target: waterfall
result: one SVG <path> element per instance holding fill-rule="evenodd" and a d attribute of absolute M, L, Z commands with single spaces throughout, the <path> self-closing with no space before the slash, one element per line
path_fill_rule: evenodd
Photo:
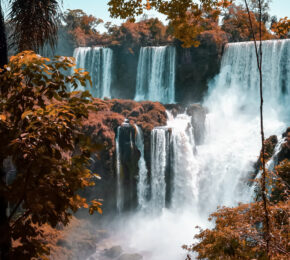
<path fill-rule="evenodd" d="M 91 48 L 89 47 L 79 47 L 74 50 L 74 57 L 76 61 L 76 68 L 80 68 L 84 69 L 89 72 L 92 80 L 92 88 L 88 81 L 85 88 L 79 85 L 79 90 L 89 90 L 94 97 L 102 98 L 106 97 L 110 98 L 111 96 L 110 90 L 111 86 L 112 68 L 112 62 L 113 52 L 110 48 L 98 47 Z"/>
<path fill-rule="evenodd" d="M 249 111 L 257 108 L 257 100 L 259 100 L 259 73 L 257 67 L 257 62 L 255 54 L 255 50 L 253 42 L 246 42 L 242 43 L 232 43 L 227 45 L 222 60 L 222 67 L 218 82 L 215 88 L 218 93 L 222 88 L 227 92 L 235 92 L 235 96 L 239 96 L 239 103 L 245 105 L 245 109 Z M 263 41 L 262 47 L 263 53 L 263 61 L 262 65 L 263 73 L 263 82 L 265 106 L 265 110 L 273 110 L 284 115 L 288 121 L 290 118 L 290 108 L 289 104 L 290 96 L 290 40 L 272 40 L 268 41 Z"/>
<path fill-rule="evenodd" d="M 136 144 L 137 148 L 140 152 L 140 158 L 138 163 L 139 171 L 137 188 L 138 196 L 138 204 L 141 209 L 147 208 L 146 207 L 147 203 L 148 189 L 148 180 L 147 176 L 148 172 L 144 156 L 144 141 L 142 129 L 139 126 L 135 125 L 136 131 Z"/>
<path fill-rule="evenodd" d="M 168 46 L 163 46 L 161 47 L 142 47 L 140 51 L 139 60 L 138 62 L 136 90 L 135 100 L 139 101 L 146 100 L 154 101 L 158 101 L 162 103 L 175 103 L 175 63 L 176 51 L 174 47 Z"/>
<path fill-rule="evenodd" d="M 121 127 L 119 126 L 117 130 L 116 143 L 116 170 L 117 186 L 116 188 L 117 192 L 116 201 L 117 211 L 120 212 L 121 212 L 124 206 L 124 194 L 122 180 L 121 172 L 121 168 L 120 149 L 120 141 L 119 143 L 120 131 Z"/>
<path fill-rule="evenodd" d="M 198 200 L 198 178 L 199 166 L 197 161 L 195 157 L 195 146 L 193 134 L 193 127 L 191 124 L 191 117 L 185 114 L 180 114 L 173 120 L 168 122 L 168 125 L 172 128 L 171 143 L 171 164 L 173 176 L 172 204 L 172 208 L 178 208 L 187 204 L 192 206 L 194 202 Z"/>
<path fill-rule="evenodd" d="M 168 145 L 167 138 L 167 134 L 166 128 L 156 128 L 152 130 L 151 137 L 151 193 L 152 191 L 151 198 L 151 206 L 153 211 L 159 211 L 165 207 L 166 185 L 165 178 L 167 158 L 167 150 Z"/>
<path fill-rule="evenodd" d="M 195 231 L 194 227 L 211 228 L 214 224 L 207 221 L 209 214 L 217 210 L 218 206 L 235 207 L 239 202 L 246 203 L 253 201 L 254 191 L 253 186 L 248 185 L 248 180 L 255 170 L 254 165 L 258 159 L 261 147 L 260 124 L 259 108 L 260 104 L 259 91 L 259 80 L 253 43 L 229 43 L 225 48 L 219 75 L 209 85 L 209 90 L 202 105 L 207 108 L 206 127 L 204 141 L 200 144 L 195 144 L 193 136 L 194 125 L 186 113 L 174 117 L 168 113 L 168 121 L 166 126 L 154 128 L 151 133 L 151 146 L 150 191 L 149 211 L 135 214 L 129 219 L 125 217 L 126 225 L 122 222 L 118 231 L 122 239 L 122 244 L 143 253 L 146 259 L 153 260 L 165 259 L 170 260 L 180 260 L 186 258 L 187 252 L 181 249 L 182 244 L 192 244 Z M 280 136 L 290 124 L 290 108 L 289 104 L 290 96 L 290 40 L 263 41 L 263 50 L 264 102 L 264 124 L 265 136 L 275 135 Z M 139 62 L 139 67 L 143 67 L 144 75 L 138 75 L 139 83 L 148 81 L 145 68 L 151 61 L 150 51 L 142 49 Z M 271 169 L 283 142 L 280 138 L 275 148 L 274 155 L 267 165 Z M 146 84 L 141 84 L 139 93 L 143 100 L 148 98 Z M 154 214 L 153 210 L 157 210 L 160 214 Z"/>
<path fill-rule="evenodd" d="M 210 91 L 204 102 L 204 106 L 208 107 L 207 122 L 211 129 L 207 131 L 204 145 L 198 147 L 198 160 L 201 167 L 199 189 L 199 195 L 202 199 L 199 203 L 199 210 L 206 215 L 215 210 L 218 205 L 233 206 L 240 202 L 250 202 L 254 196 L 253 191 L 247 184 L 248 179 L 254 171 L 253 164 L 257 161 L 261 146 L 259 108 L 260 104 L 259 89 L 259 76 L 257 68 L 254 45 L 251 41 L 244 43 L 232 43 L 227 45 L 222 60 L 221 72 L 210 85 Z M 266 137 L 274 134 L 279 135 L 284 131 L 289 123 L 290 77 L 290 40 L 280 40 L 263 42 L 263 46 L 264 108 L 264 127 Z M 204 208 L 205 200 L 207 207 Z M 284 84 L 285 80 L 289 83 Z"/>
<path fill-rule="evenodd" d="M 198 191 L 197 187 L 199 166 L 195 156 L 195 147 L 193 133 L 193 128 L 191 124 L 191 117 L 185 114 L 180 114 L 175 118 L 168 112 L 169 118 L 167 126 L 154 128 L 151 137 L 151 186 L 152 190 L 151 205 L 159 210 L 167 206 L 171 208 L 179 208 L 196 200 L 198 196 Z"/>

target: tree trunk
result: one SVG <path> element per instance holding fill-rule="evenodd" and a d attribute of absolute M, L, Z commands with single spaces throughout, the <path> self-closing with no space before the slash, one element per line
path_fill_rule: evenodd
<path fill-rule="evenodd" d="M 10 228 L 7 215 L 7 208 L 8 204 L 5 198 L 4 197 L 0 195 L 0 245 L 0 260 L 4 260 L 9 259 L 9 252 L 11 247 Z M 6 181 L 6 174 L 3 168 L 3 162 L 1 162 L 0 172 L 0 176 L 1 180 Z"/>
<path fill-rule="evenodd" d="M 7 210 L 8 204 L 4 196 L 0 193 L 0 260 L 4 260 L 9 259 L 9 253 L 11 246 L 10 228 L 7 216 Z M 8 51 L 7 44 L 5 27 L 4 16 L 2 11 L 1 0 L 0 1 L 0 68 L 3 68 L 8 62 Z M 0 177 L 1 181 L 6 182 L 6 175 L 5 171 L 3 167 L 3 160 L 0 160 Z"/>
<path fill-rule="evenodd" d="M 7 42 L 5 28 L 4 18 L 2 10 L 1 1 L 1 0 L 0 1 L 0 68 L 7 64 L 8 62 L 8 53 Z"/>
<path fill-rule="evenodd" d="M 259 76 L 260 82 L 259 86 L 260 96 L 260 123 L 261 139 L 262 147 L 261 151 L 262 171 L 261 189 L 263 205 L 264 213 L 264 230 L 263 234 L 266 245 L 266 251 L 267 259 L 271 259 L 270 250 L 270 219 L 268 207 L 268 200 L 267 195 L 266 180 L 267 176 L 266 176 L 265 153 L 265 140 L 264 133 L 263 110 L 263 102 L 264 104 L 263 95 L 263 82 L 262 63 L 263 59 L 262 44 L 262 11 L 261 0 L 258 0 L 259 12 L 259 50 L 255 35 L 252 22 L 249 8 L 247 0 L 244 0 L 246 7 L 250 26 L 249 26 L 253 37 L 257 61 L 257 65 L 259 72 Z"/>

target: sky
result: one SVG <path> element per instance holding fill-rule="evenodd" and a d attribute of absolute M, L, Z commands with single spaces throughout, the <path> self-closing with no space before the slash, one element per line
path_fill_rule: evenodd
<path fill-rule="evenodd" d="M 111 22 L 114 24 L 119 24 L 123 21 L 119 19 L 112 19 L 108 10 L 108 4 L 109 0 L 63 0 L 63 5 L 62 7 L 63 11 L 67 9 L 81 9 L 87 13 L 93 15 L 98 18 L 100 18 L 106 22 Z M 275 15 L 279 18 L 287 16 L 290 17 L 290 0 L 272 0 L 270 14 Z M 146 14 L 150 17 L 158 17 L 161 21 L 165 22 L 166 19 L 164 15 L 158 14 L 160 13 L 150 11 L 150 12 Z M 6 13 L 8 4 L 7 5 L 7 1 L 3 1 L 4 5 L 4 13 Z M 97 29 L 102 32 L 106 29 L 102 26 Z"/>
<path fill-rule="evenodd" d="M 116 24 L 120 24 L 122 20 L 110 18 L 107 2 L 108 4 L 109 0 L 63 0 L 63 9 L 83 9 L 86 13 L 91 14 L 98 18 L 104 19 L 104 22 L 111 22 Z M 275 15 L 279 18 L 287 16 L 290 17 L 290 0 L 272 0 L 270 14 Z M 164 21 L 165 17 L 155 12 L 155 13 L 150 12 L 148 16 L 154 16 Z M 102 32 L 105 28 L 97 28 Z"/>

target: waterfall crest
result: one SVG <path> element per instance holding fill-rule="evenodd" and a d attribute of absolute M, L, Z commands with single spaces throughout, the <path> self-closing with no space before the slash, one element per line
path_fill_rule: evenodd
<path fill-rule="evenodd" d="M 240 96 L 239 103 L 245 105 L 245 109 L 249 111 L 257 107 L 259 99 L 259 73 L 258 73 L 256 56 L 253 42 L 245 42 L 241 43 L 233 43 L 227 44 L 222 60 L 221 71 L 218 81 L 215 85 L 216 92 L 219 92 L 223 90 L 229 92 L 229 90 L 241 94 Z M 288 121 L 290 120 L 290 108 L 289 104 L 290 96 L 290 40 L 270 40 L 262 42 L 263 58 L 262 69 L 263 73 L 264 105 L 266 111 L 274 110 L 278 113 L 285 116 Z"/>
<path fill-rule="evenodd" d="M 147 100 L 154 101 L 158 101 L 162 103 L 175 103 L 175 62 L 176 52 L 175 47 L 167 46 L 162 46 L 160 47 L 142 47 L 140 50 L 137 73 L 136 86 L 136 91 L 135 100 L 138 101 Z"/>
<path fill-rule="evenodd" d="M 74 50 L 74 55 L 73 55 L 76 60 L 76 68 L 80 68 L 84 69 L 89 72 L 92 80 L 92 88 L 88 81 L 85 88 L 79 85 L 79 90 L 89 90 L 94 97 L 102 98 L 106 97 L 111 98 L 111 88 L 112 68 L 112 64 L 113 52 L 110 48 L 98 47 L 90 48 L 92 47 L 79 47 Z"/>

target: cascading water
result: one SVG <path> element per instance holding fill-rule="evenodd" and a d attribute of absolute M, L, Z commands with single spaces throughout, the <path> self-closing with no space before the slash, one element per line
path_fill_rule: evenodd
<path fill-rule="evenodd" d="M 193 135 L 193 128 L 191 124 L 191 117 L 185 114 L 180 114 L 175 118 L 167 112 L 169 116 L 169 118 L 167 126 L 154 128 L 151 135 L 151 189 L 152 193 L 150 206 L 156 211 L 160 211 L 166 207 L 173 208 L 179 208 L 185 204 L 193 201 L 197 196 L 197 189 L 196 185 L 197 181 L 198 165 L 194 155 L 195 147 Z"/>
<path fill-rule="evenodd" d="M 124 204 L 124 194 L 122 182 L 121 169 L 120 149 L 120 141 L 119 143 L 120 135 L 120 131 L 121 127 L 119 126 L 117 130 L 116 143 L 116 172 L 117 186 L 116 188 L 117 192 L 116 201 L 117 211 L 120 212 L 123 210 Z"/>
<path fill-rule="evenodd" d="M 137 147 L 140 152 L 140 158 L 138 163 L 139 171 L 138 177 L 139 175 L 137 191 L 138 193 L 138 204 L 141 209 L 143 209 L 146 207 L 146 203 L 148 194 L 148 180 L 147 176 L 148 172 L 144 156 L 144 141 L 142 129 L 139 126 L 135 125 L 136 131 L 136 145 Z"/>
<path fill-rule="evenodd" d="M 173 176 L 172 203 L 172 208 L 179 208 L 186 204 L 192 206 L 194 202 L 198 200 L 198 178 L 199 166 L 195 154 L 195 146 L 193 134 L 193 128 L 191 124 L 191 117 L 185 114 L 180 114 L 175 119 L 168 122 L 168 126 L 172 129 L 171 142 L 171 164 Z"/>
<path fill-rule="evenodd" d="M 142 47 L 140 51 L 137 73 L 136 93 L 135 98 L 136 101 L 149 100 L 154 101 L 158 101 L 162 103 L 174 103 L 175 99 L 175 61 L 176 51 L 174 47 L 168 46 L 162 46 L 160 47 Z"/>
<path fill-rule="evenodd" d="M 208 214 L 215 211 L 218 205 L 235 206 L 239 202 L 248 202 L 252 200 L 253 194 L 253 188 L 248 186 L 248 178 L 254 170 L 253 164 L 257 161 L 261 146 L 259 108 L 259 82 L 253 43 L 235 43 L 226 45 L 220 73 L 210 85 L 209 92 L 203 104 L 208 110 L 204 143 L 195 147 L 191 134 L 192 130 L 191 122 L 186 115 L 179 115 L 173 119 L 171 115 L 167 126 L 155 128 L 152 132 L 151 141 L 151 198 L 148 205 L 151 211 L 140 212 L 126 221 L 126 227 L 118 227 L 117 232 L 122 237 L 120 244 L 125 248 L 129 250 L 133 248 L 144 255 L 144 259 L 155 260 L 178 260 L 185 259 L 187 252 L 181 249 L 181 245 L 192 243 L 196 225 L 206 228 L 212 226 L 207 220 Z M 264 116 L 265 136 L 280 135 L 290 123 L 289 117 L 290 83 L 290 40 L 263 41 L 263 68 L 265 101 Z M 171 205 L 166 207 L 168 185 L 171 185 L 170 192 Z M 156 209 L 163 209 L 159 215 L 153 214 Z M 276 154 L 279 148 L 280 141 L 276 147 Z M 168 183 L 168 173 L 171 181 Z"/>
<path fill-rule="evenodd" d="M 243 43 L 231 43 L 226 46 L 222 61 L 222 67 L 220 75 L 217 82 L 213 86 L 216 92 L 220 92 L 222 90 L 229 94 L 236 93 L 232 96 L 239 98 L 238 106 L 234 107 L 239 110 L 243 104 L 246 113 L 256 110 L 259 99 L 259 74 L 257 68 L 257 64 L 254 45 L 252 42 L 245 42 Z M 263 62 L 262 66 L 263 70 L 263 82 L 265 106 L 265 111 L 275 113 L 285 117 L 285 120 L 290 120 L 290 108 L 289 104 L 290 96 L 290 40 L 273 40 L 269 41 L 264 41 L 262 45 L 263 53 Z M 237 100 L 235 100 L 228 102 L 230 104 Z"/>
<path fill-rule="evenodd" d="M 166 196 L 166 182 L 165 180 L 167 156 L 167 149 L 168 145 L 167 138 L 167 133 L 166 128 L 156 128 L 152 130 L 151 137 L 151 192 L 152 190 L 151 201 L 152 202 L 150 205 L 153 211 L 158 211 L 162 210 L 165 206 Z"/>
<path fill-rule="evenodd" d="M 110 90 L 111 86 L 112 70 L 112 62 L 113 52 L 110 48 L 98 47 L 91 48 L 89 47 L 79 47 L 74 50 L 74 57 L 76 60 L 76 68 L 80 68 L 84 69 L 89 72 L 92 80 L 92 88 L 88 81 L 85 88 L 79 85 L 79 90 L 89 90 L 94 97 L 102 98 L 106 97 L 110 98 L 111 96 Z"/>
<path fill-rule="evenodd" d="M 200 175 L 202 176 L 199 185 L 199 208 L 205 215 L 215 210 L 217 205 L 233 206 L 240 202 L 246 202 L 252 199 L 252 189 L 248 187 L 247 180 L 253 171 L 253 164 L 257 161 L 261 145 L 259 109 L 260 104 L 259 91 L 259 76 L 257 68 L 254 44 L 249 42 L 246 43 L 235 43 L 227 45 L 223 56 L 220 74 L 210 86 L 210 90 L 204 104 L 209 110 L 208 119 L 211 129 L 207 134 L 205 144 L 198 147 L 198 158 L 201 168 Z M 280 135 L 289 123 L 289 109 L 290 91 L 289 84 L 285 86 L 283 82 L 287 79 L 289 83 L 290 60 L 289 58 L 290 41 L 263 41 L 263 55 L 264 97 L 265 104 L 264 109 L 264 124 L 266 137 L 275 134 Z M 206 200 L 207 207 L 203 207 Z"/>

